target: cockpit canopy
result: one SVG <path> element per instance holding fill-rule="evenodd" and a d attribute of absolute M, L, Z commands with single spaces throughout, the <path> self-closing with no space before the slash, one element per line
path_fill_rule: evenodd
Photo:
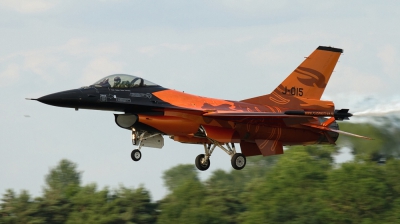
<path fill-rule="evenodd" d="M 153 83 L 142 78 L 130 75 L 122 74 L 115 74 L 103 78 L 93 84 L 92 86 L 96 87 L 100 87 L 121 88 L 130 88 L 141 87 L 158 86 L 160 86 L 154 83 Z"/>

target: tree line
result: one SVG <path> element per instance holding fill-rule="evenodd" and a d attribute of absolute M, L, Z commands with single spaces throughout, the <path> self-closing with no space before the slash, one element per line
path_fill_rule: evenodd
<path fill-rule="evenodd" d="M 192 165 L 178 165 L 164 172 L 163 179 L 169 194 L 159 201 L 152 201 L 150 192 L 142 186 L 137 188 L 127 188 L 122 185 L 115 189 L 104 188 L 99 190 L 96 184 L 81 185 L 81 175 L 76 164 L 67 160 L 61 160 L 46 176 L 42 196 L 32 198 L 27 191 L 16 192 L 10 188 L 2 195 L 0 206 L 0 223 L 208 223 L 358 223 L 400 223 L 400 161 L 398 157 L 397 145 L 399 130 L 395 128 L 388 132 L 386 128 L 356 124 L 347 124 L 345 130 L 373 137 L 377 140 L 367 143 L 351 138 L 340 138 L 338 145 L 347 144 L 352 150 L 354 160 L 340 164 L 334 163 L 334 157 L 340 149 L 335 146 L 298 146 L 288 148 L 283 155 L 267 157 L 258 156 L 249 158 L 245 169 L 228 171 L 216 170 L 205 182 L 199 179 L 197 169 Z M 393 144 L 388 146 L 387 141 Z"/>

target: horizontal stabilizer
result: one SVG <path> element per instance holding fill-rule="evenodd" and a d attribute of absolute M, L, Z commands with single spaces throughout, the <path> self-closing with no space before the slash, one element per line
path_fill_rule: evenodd
<path fill-rule="evenodd" d="M 373 140 L 373 139 L 368 137 L 355 134 L 346 132 L 339 130 L 332 129 L 324 126 L 311 124 L 302 124 L 305 126 L 321 130 L 328 131 L 336 132 L 337 133 L 346 135 L 360 138 L 371 140 Z"/>

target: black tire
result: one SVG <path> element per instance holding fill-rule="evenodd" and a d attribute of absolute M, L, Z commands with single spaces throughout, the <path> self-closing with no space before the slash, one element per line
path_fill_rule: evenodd
<path fill-rule="evenodd" d="M 138 149 L 134 149 L 131 153 L 131 159 L 134 161 L 138 161 L 140 160 L 142 156 L 140 151 Z"/>
<path fill-rule="evenodd" d="M 243 169 L 245 167 L 246 163 L 246 157 L 244 155 L 240 153 L 235 153 L 237 154 L 234 154 L 231 160 L 231 164 L 234 169 L 239 170 Z"/>
<path fill-rule="evenodd" d="M 196 157 L 195 162 L 195 164 L 197 168 L 201 171 L 203 171 L 207 170 L 210 166 L 210 161 L 208 158 L 207 160 L 204 164 L 204 161 L 202 164 L 202 162 L 204 159 L 205 155 L 204 154 L 200 154 Z"/>

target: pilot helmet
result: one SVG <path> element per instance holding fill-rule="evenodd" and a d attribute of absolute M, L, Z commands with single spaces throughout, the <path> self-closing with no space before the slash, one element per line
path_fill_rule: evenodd
<path fill-rule="evenodd" d="M 118 76 L 114 78 L 114 83 L 119 84 L 121 82 L 121 78 Z"/>

